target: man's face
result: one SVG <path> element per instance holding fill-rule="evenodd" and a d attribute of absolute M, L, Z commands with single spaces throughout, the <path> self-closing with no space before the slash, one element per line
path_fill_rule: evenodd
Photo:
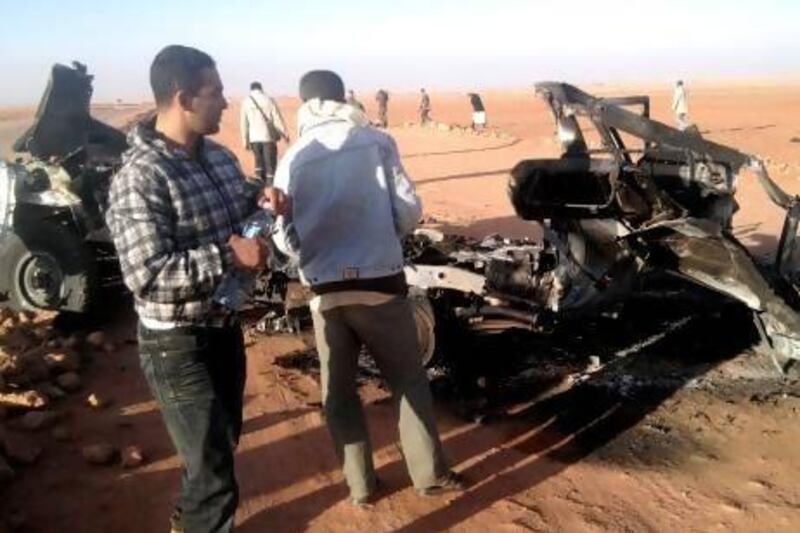
<path fill-rule="evenodd" d="M 223 86 L 216 68 L 206 68 L 201 71 L 202 83 L 196 93 L 188 97 L 188 104 L 185 108 L 189 124 L 192 130 L 198 134 L 203 135 L 214 134 L 219 131 L 222 112 L 227 108 L 227 102 L 223 94 Z"/>

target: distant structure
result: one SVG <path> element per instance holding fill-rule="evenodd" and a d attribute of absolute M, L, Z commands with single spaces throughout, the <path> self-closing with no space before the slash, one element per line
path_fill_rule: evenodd
<path fill-rule="evenodd" d="M 486 111 L 479 93 L 468 93 L 468 95 L 472 109 L 472 129 L 477 131 L 485 128 L 487 124 Z"/>

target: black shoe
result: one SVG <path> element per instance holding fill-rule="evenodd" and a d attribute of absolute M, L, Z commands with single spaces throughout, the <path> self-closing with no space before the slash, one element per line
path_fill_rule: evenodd
<path fill-rule="evenodd" d="M 422 496 L 430 497 L 455 492 L 461 492 L 466 490 L 466 483 L 463 476 L 451 470 L 441 478 L 433 485 L 423 488 L 417 489 L 417 492 Z"/>

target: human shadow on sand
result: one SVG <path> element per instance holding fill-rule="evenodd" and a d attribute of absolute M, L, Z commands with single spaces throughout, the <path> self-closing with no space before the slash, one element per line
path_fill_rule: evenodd
<path fill-rule="evenodd" d="M 530 489 L 603 448 L 634 427 L 679 390 L 727 360 L 739 354 L 753 343 L 755 334 L 749 314 L 739 306 L 723 306 L 705 314 L 688 303 L 675 305 L 651 301 L 631 302 L 625 315 L 612 319 L 576 321 L 554 336 L 519 334 L 491 338 L 466 336 L 449 348 L 463 364 L 448 373 L 449 384 L 433 383 L 440 406 L 465 418 L 444 442 L 445 449 L 455 466 L 469 462 L 470 466 L 461 471 L 474 486 L 448 503 L 406 524 L 400 531 L 446 531 L 505 498 Z M 254 514 L 242 523 L 241 531 L 261 531 L 269 528 L 302 529 L 348 494 L 341 481 Z M 403 462 L 397 459 L 378 468 L 378 475 L 386 484 L 374 512 L 379 512 L 392 495 L 409 487 Z M 392 416 L 378 416 L 381 404 L 368 407 L 373 423 L 387 424 Z M 590 355 L 599 357 L 604 366 L 598 370 L 581 373 Z M 681 448 L 660 448 L 653 453 L 680 456 Z M 566 386 L 568 375 L 582 375 L 576 384 Z M 496 420 L 489 429 L 473 421 Z M 329 468 L 337 463 L 331 456 L 324 462 Z M 253 456 L 271 460 L 265 451 Z"/>

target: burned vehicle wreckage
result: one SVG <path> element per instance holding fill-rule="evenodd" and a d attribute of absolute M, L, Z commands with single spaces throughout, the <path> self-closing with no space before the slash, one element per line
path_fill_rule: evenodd
<path fill-rule="evenodd" d="M 557 159 L 532 159 L 519 162 L 511 172 L 508 195 L 519 218 L 542 224 L 545 238 L 540 242 L 507 240 L 495 235 L 479 241 L 423 229 L 406 239 L 406 275 L 412 290 L 425 360 L 431 363 L 444 327 L 476 332 L 495 332 L 518 328 L 545 334 L 566 320 L 600 314 L 645 290 L 658 297 L 677 294 L 701 300 L 712 306 L 724 301 L 750 310 L 762 347 L 783 372 L 800 356 L 800 318 L 794 266 L 794 245 L 800 206 L 798 198 L 787 195 L 770 179 L 761 161 L 731 148 L 703 139 L 697 131 L 679 131 L 649 118 L 649 97 L 597 98 L 565 83 L 540 83 L 535 90 L 551 109 L 564 155 Z M 736 183 L 741 171 L 753 172 L 773 202 L 787 213 L 774 264 L 759 264 L 731 232 L 731 222 L 737 207 L 734 197 Z M 598 148 L 589 149 L 590 134 Z"/>
<path fill-rule="evenodd" d="M 523 160 L 512 169 L 508 196 L 518 216 L 544 228 L 542 241 L 510 241 L 496 235 L 479 241 L 422 229 L 405 239 L 406 269 L 426 363 L 447 350 L 446 337 L 463 332 L 493 333 L 518 328 L 544 334 L 575 318 L 598 316 L 642 293 L 691 295 L 715 306 L 720 300 L 750 312 L 764 348 L 783 371 L 800 357 L 800 306 L 794 260 L 800 199 L 786 194 L 770 179 L 761 160 L 703 138 L 697 131 L 679 131 L 649 118 L 649 97 L 597 98 L 565 83 L 540 83 L 535 90 L 551 109 L 562 151 L 560 158 Z M 103 218 L 109 181 L 126 147 L 125 134 L 91 117 L 92 78 L 81 64 L 70 67 L 55 65 L 32 127 L 14 144 L 15 151 L 29 154 L 28 159 L 0 164 L 0 293 L 9 299 L 4 304 L 22 310 L 48 309 L 84 313 L 99 301 L 102 287 L 120 285 L 117 259 Z M 787 213 L 774 264 L 759 263 L 731 233 L 736 181 L 745 170 L 756 176 L 774 203 Z M 297 278 L 295 265 L 279 262 L 259 280 L 253 306 L 277 305 L 260 323 L 261 329 L 276 330 L 294 322 L 288 308 L 303 309 L 302 301 L 287 302 L 288 285 Z"/>
<path fill-rule="evenodd" d="M 103 220 L 110 177 L 119 165 L 121 153 L 128 147 L 123 133 L 91 117 L 92 77 L 81 63 L 74 63 L 72 67 L 57 64 L 52 69 L 49 81 L 36 113 L 34 123 L 13 145 L 14 152 L 25 155 L 12 162 L 0 162 L 0 291 L 8 300 L 3 303 L 17 310 L 49 309 L 85 314 L 99 303 L 102 287 L 121 283 L 112 241 Z"/>

